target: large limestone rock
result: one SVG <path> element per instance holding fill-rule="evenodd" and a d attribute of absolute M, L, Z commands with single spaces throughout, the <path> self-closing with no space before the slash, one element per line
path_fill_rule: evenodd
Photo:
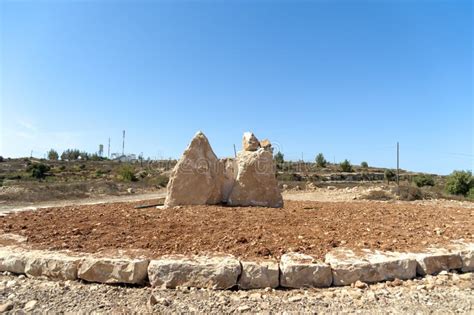
<path fill-rule="evenodd" d="M 279 283 L 279 266 L 277 262 L 267 261 L 256 262 L 246 261 L 241 261 L 242 269 L 242 273 L 239 279 L 238 285 L 242 289 L 261 289 L 269 287 L 274 288 L 278 287 Z"/>
<path fill-rule="evenodd" d="M 283 206 L 283 199 L 277 183 L 273 166 L 273 157 L 271 152 L 261 148 L 256 151 L 242 151 L 238 153 L 237 160 L 237 173 L 234 185 L 228 199 L 228 204 L 238 206 L 261 206 L 278 208 Z"/>
<path fill-rule="evenodd" d="M 23 274 L 25 271 L 25 267 L 27 259 L 27 256 L 22 252 L 16 248 L 10 247 L 1 248 L 0 253 L 0 272 L 6 271 L 18 274 Z"/>
<path fill-rule="evenodd" d="M 129 284 L 141 284 L 145 282 L 147 275 L 147 271 L 149 260 L 145 259 L 120 259 L 98 258 L 93 258 L 89 257 L 84 259 L 78 271 L 78 278 L 91 282 L 114 284 L 122 283 Z"/>
<path fill-rule="evenodd" d="M 243 136 L 242 143 L 242 147 L 244 151 L 255 151 L 259 149 L 260 147 L 260 143 L 254 134 L 250 132 L 245 132 Z"/>
<path fill-rule="evenodd" d="M 228 255 L 224 256 L 201 256 L 189 257 L 178 255 L 173 256 L 165 256 L 157 260 L 150 261 L 148 268 L 148 275 L 150 283 L 154 287 L 168 288 L 185 287 L 192 287 L 214 289 L 228 289 L 236 285 L 238 277 L 241 272 L 241 266 L 239 261 L 232 256 Z"/>
<path fill-rule="evenodd" d="M 338 248 L 325 255 L 325 262 L 331 265 L 333 277 L 333 284 L 337 286 L 345 285 L 349 285 L 358 281 L 370 283 L 396 279 L 408 279 L 415 278 L 417 265 L 416 260 L 406 254 L 401 253 L 364 250 L 360 253 L 356 254 L 351 250 L 342 248 Z"/>
<path fill-rule="evenodd" d="M 170 179 L 167 189 L 167 194 L 165 202 L 165 207 L 181 205 L 190 205 L 217 204 L 222 202 L 223 167 L 222 163 L 216 156 L 211 147 L 207 138 L 202 132 L 198 132 L 194 137 L 173 170 Z"/>
<path fill-rule="evenodd" d="M 418 275 L 423 276 L 436 274 L 442 271 L 446 271 L 463 268 L 463 261 L 459 252 L 452 252 L 445 249 L 431 248 L 421 253 L 413 254 L 412 257 L 416 259 L 417 263 L 416 271 Z"/>
<path fill-rule="evenodd" d="M 82 258 L 69 256 L 52 252 L 47 252 L 41 253 L 29 252 L 25 267 L 25 274 L 32 277 L 44 277 L 55 280 L 76 280 L 77 278 L 78 268 Z"/>
<path fill-rule="evenodd" d="M 329 287 L 332 282 L 332 275 L 330 266 L 322 262 L 316 260 L 311 256 L 299 253 L 290 253 L 282 255 L 280 262 L 280 286 L 291 288 L 316 287 Z"/>

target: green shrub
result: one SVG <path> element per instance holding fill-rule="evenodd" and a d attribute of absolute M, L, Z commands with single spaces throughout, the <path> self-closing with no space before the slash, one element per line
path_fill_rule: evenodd
<path fill-rule="evenodd" d="M 433 177 L 429 175 L 425 174 L 419 174 L 421 175 L 416 175 L 413 179 L 414 183 L 419 187 L 430 186 L 434 186 L 435 184 Z"/>
<path fill-rule="evenodd" d="M 66 166 L 65 165 L 61 165 L 59 168 L 60 171 L 62 171 L 66 170 Z"/>
<path fill-rule="evenodd" d="M 419 200 L 424 199 L 424 195 L 421 189 L 415 186 L 409 185 L 407 186 L 403 185 L 399 185 L 401 186 L 394 188 L 397 190 L 398 194 L 400 200 L 409 201 Z"/>
<path fill-rule="evenodd" d="M 119 176 L 120 176 L 122 180 L 130 182 L 135 181 L 137 181 L 137 179 L 135 176 L 133 168 L 129 165 L 124 165 L 120 167 L 119 172 Z"/>
<path fill-rule="evenodd" d="M 368 168 L 369 167 L 367 162 L 363 161 L 362 163 L 361 161 L 361 167 L 364 168 Z"/>
<path fill-rule="evenodd" d="M 27 171 L 30 172 L 31 177 L 38 179 L 43 179 L 46 177 L 46 173 L 50 170 L 50 167 L 49 166 L 45 164 L 40 163 L 38 164 L 32 164 L 28 167 Z"/>
<path fill-rule="evenodd" d="M 474 200 L 474 187 L 470 188 L 469 192 L 468 192 L 467 196 L 470 200 Z"/>
<path fill-rule="evenodd" d="M 462 195 L 466 196 L 474 186 L 474 178 L 471 171 L 455 171 L 448 177 L 445 188 L 448 193 L 458 195 Z"/>
<path fill-rule="evenodd" d="M 316 157 L 315 159 L 317 167 L 321 167 L 322 168 L 326 167 L 327 163 L 327 161 L 322 153 L 319 153 Z"/>
<path fill-rule="evenodd" d="M 352 172 L 352 166 L 349 160 L 345 159 L 344 161 L 340 163 L 341 170 L 344 172 Z"/>
<path fill-rule="evenodd" d="M 387 181 L 389 184 L 389 182 L 394 180 L 396 176 L 396 174 L 393 170 L 387 169 L 386 169 L 384 173 L 384 177 Z"/>

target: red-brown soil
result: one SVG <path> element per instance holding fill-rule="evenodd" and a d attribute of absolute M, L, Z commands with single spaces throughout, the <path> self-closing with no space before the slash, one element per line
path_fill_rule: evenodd
<path fill-rule="evenodd" d="M 474 210 L 460 207 L 437 207 L 403 203 L 399 204 L 374 202 L 326 202 L 286 201 L 283 209 L 276 209 L 257 207 L 190 206 L 173 209 L 133 209 L 139 203 L 117 203 L 94 205 L 60 207 L 12 214 L 0 219 L 0 228 L 3 232 L 20 234 L 28 237 L 27 245 L 43 249 L 65 249 L 81 252 L 104 252 L 116 249 L 132 250 L 137 249 L 145 251 L 151 258 L 167 254 L 197 254 L 207 252 L 221 252 L 243 257 L 278 257 L 289 250 L 298 251 L 321 257 L 334 247 L 363 248 L 406 251 L 419 250 L 428 246 L 445 244 L 460 238 L 473 242 Z"/>

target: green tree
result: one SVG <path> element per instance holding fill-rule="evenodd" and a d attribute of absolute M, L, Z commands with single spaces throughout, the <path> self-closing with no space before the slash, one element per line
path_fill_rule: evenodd
<path fill-rule="evenodd" d="M 321 167 L 322 168 L 326 167 L 327 163 L 327 161 L 322 153 L 319 153 L 316 157 L 315 159 L 317 167 Z"/>
<path fill-rule="evenodd" d="M 341 170 L 344 172 L 352 172 L 352 166 L 349 160 L 345 159 L 344 161 L 340 163 Z"/>
<path fill-rule="evenodd" d="M 448 177 L 445 188 L 448 193 L 459 195 L 463 195 L 465 196 L 469 193 L 470 189 L 474 187 L 474 178 L 471 171 L 453 171 Z"/>
<path fill-rule="evenodd" d="M 367 162 L 366 161 L 362 161 L 364 162 L 361 162 L 361 167 L 367 169 L 369 167 Z"/>
<path fill-rule="evenodd" d="M 279 164 L 279 165 L 284 163 L 284 154 L 280 152 L 278 152 L 274 155 L 274 159 L 277 164 Z"/>
<path fill-rule="evenodd" d="M 50 149 L 47 154 L 49 160 L 57 160 L 59 159 L 59 155 L 57 151 L 53 149 Z"/>
<path fill-rule="evenodd" d="M 395 179 L 396 175 L 394 171 L 390 169 L 386 169 L 384 173 L 384 177 L 387 181 L 389 183 Z"/>

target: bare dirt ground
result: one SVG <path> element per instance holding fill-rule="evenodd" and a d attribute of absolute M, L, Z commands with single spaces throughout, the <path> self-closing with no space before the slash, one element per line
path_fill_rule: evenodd
<path fill-rule="evenodd" d="M 162 209 L 151 208 L 134 209 L 135 205 L 145 203 L 141 202 L 66 206 L 14 213 L 0 219 L 1 232 L 19 234 L 27 237 L 27 245 L 37 248 L 56 250 L 70 250 L 80 252 L 106 252 L 113 249 L 138 250 L 152 257 L 156 257 L 166 254 L 199 254 L 207 252 L 218 252 L 229 253 L 242 257 L 261 258 L 278 257 L 288 251 L 304 252 L 321 258 L 334 247 L 347 247 L 353 249 L 367 248 L 394 251 L 415 251 L 431 246 L 446 244 L 453 240 L 462 239 L 474 241 L 474 210 L 466 207 L 440 207 L 433 205 L 365 201 L 355 202 L 320 202 L 287 200 L 283 209 L 256 207 L 190 206 Z"/>
<path fill-rule="evenodd" d="M 51 201 L 37 202 L 21 202 L 13 201 L 0 203 L 0 216 L 3 216 L 9 213 L 24 211 L 35 210 L 43 208 L 60 207 L 76 205 L 89 205 L 106 203 L 123 202 L 145 201 L 154 199 L 163 198 L 166 196 L 166 189 L 161 190 L 153 193 L 135 194 L 131 194 L 119 196 L 105 196 L 86 198 Z"/>
<path fill-rule="evenodd" d="M 224 314 L 231 313 L 261 313 L 265 314 L 296 313 L 401 314 L 472 314 L 474 302 L 473 274 L 444 273 L 434 277 L 430 276 L 422 279 L 388 282 L 371 285 L 364 289 L 345 287 L 321 289 L 229 291 L 192 290 L 184 288 L 173 290 L 153 290 L 148 287 L 140 288 L 81 283 L 68 281 L 48 281 L 8 275 L 0 275 L 0 308 L 17 314 L 32 313 L 82 313 L 142 314 L 153 313 L 165 314 L 174 313 Z"/>

